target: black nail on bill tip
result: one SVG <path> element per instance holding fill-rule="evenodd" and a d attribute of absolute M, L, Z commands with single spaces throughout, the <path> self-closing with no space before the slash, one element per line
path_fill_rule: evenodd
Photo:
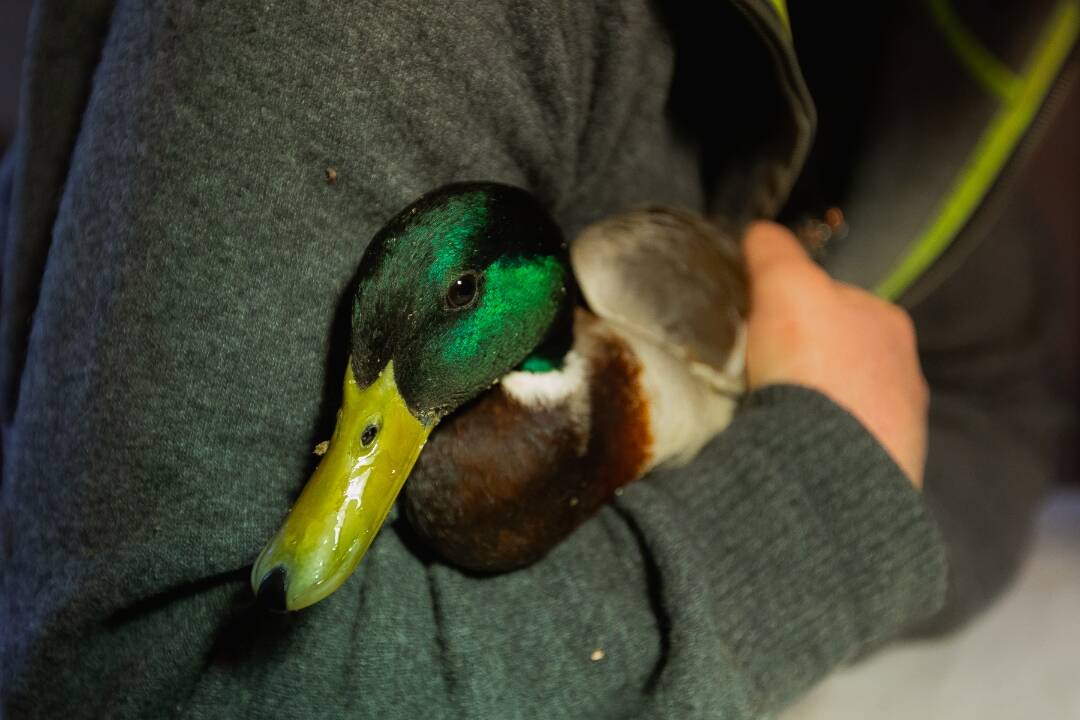
<path fill-rule="evenodd" d="M 265 575 L 260 583 L 256 599 L 259 604 L 269 611 L 283 613 L 287 611 L 286 602 L 286 580 L 287 574 L 284 567 L 279 566 L 274 568 Z"/>

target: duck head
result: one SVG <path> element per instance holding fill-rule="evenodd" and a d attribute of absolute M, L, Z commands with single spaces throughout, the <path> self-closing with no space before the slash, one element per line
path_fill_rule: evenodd
<path fill-rule="evenodd" d="M 254 564 L 251 579 L 254 591 L 274 610 L 297 610 L 324 599 L 349 577 L 376 535 L 430 434 L 441 418 L 479 395 L 533 354 L 543 354 L 573 317 L 572 277 L 562 233 L 539 202 L 525 190 L 493 183 L 463 183 L 443 187 L 410 204 L 375 235 L 361 259 L 353 305 L 350 357 L 337 424 L 326 452 L 282 526 Z"/>

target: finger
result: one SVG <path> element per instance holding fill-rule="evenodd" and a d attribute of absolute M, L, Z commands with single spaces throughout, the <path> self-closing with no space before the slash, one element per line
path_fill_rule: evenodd
<path fill-rule="evenodd" d="M 751 276 L 760 275 L 764 270 L 777 265 L 807 265 L 812 263 L 805 251 L 793 233 L 782 226 L 772 222 L 760 221 L 750 225 L 743 239 L 743 246 L 748 270 Z"/>

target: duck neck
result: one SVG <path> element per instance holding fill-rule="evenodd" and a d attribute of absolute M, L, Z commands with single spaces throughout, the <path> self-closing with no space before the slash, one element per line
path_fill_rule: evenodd
<path fill-rule="evenodd" d="M 542 341 L 533 351 L 516 369 L 523 372 L 536 373 L 544 373 L 562 370 L 566 363 L 566 358 L 573 346 L 574 340 L 573 324 L 574 320 L 574 306 L 568 302 L 561 311 Z"/>

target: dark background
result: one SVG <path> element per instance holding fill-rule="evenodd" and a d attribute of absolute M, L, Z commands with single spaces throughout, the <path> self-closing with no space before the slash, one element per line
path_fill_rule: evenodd
<path fill-rule="evenodd" d="M 16 122 L 18 90 L 20 86 L 21 60 L 25 46 L 25 33 L 32 0 L 1 0 L 0 5 L 0 152 L 9 145 L 14 134 Z"/>

